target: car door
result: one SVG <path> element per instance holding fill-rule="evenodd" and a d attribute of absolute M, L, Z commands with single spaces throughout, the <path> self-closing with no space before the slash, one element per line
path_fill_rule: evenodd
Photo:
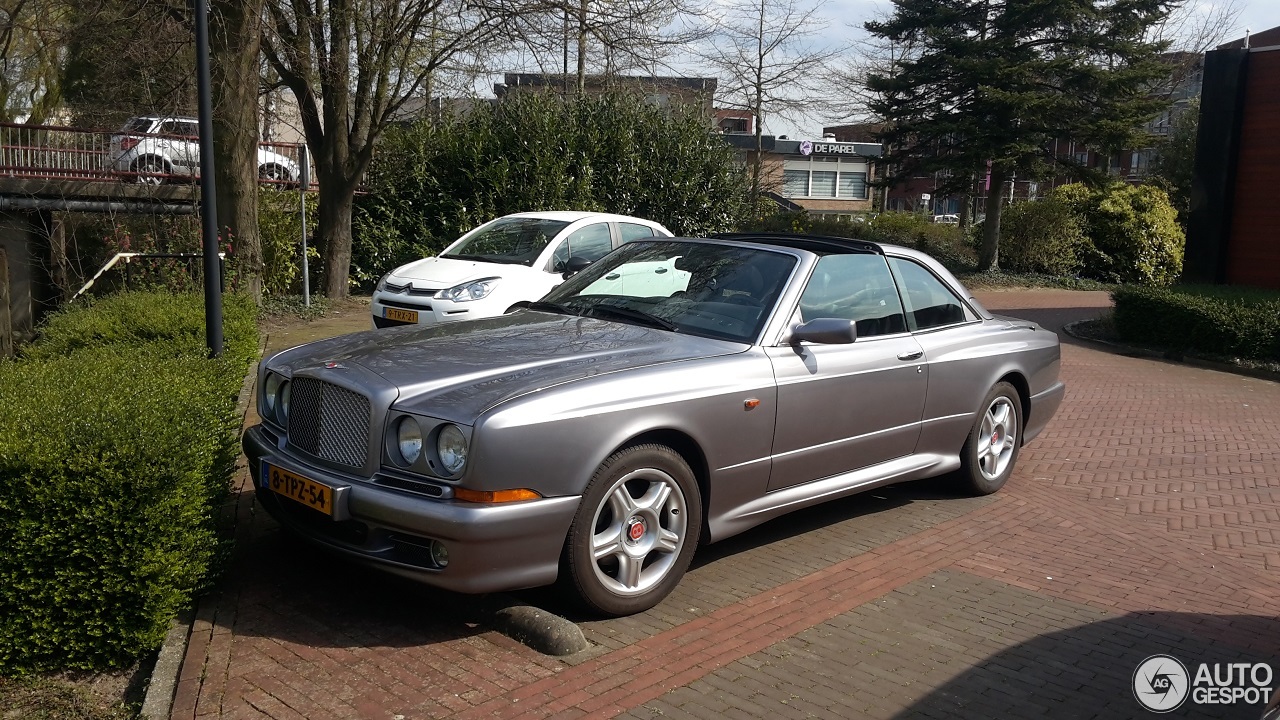
<path fill-rule="evenodd" d="M 196 123 L 183 120 L 167 120 L 161 124 L 160 133 L 163 137 L 159 139 L 174 174 L 187 175 L 198 174 L 199 157 L 198 142 L 198 127 Z"/>
<path fill-rule="evenodd" d="M 803 343 L 766 348 L 777 379 L 777 416 L 769 490 L 775 490 L 870 466 L 913 453 L 919 437 L 929 378 L 921 347 L 907 330 L 901 301 L 884 256 L 871 253 L 827 254 L 817 261 L 800 299 L 797 313 L 804 322 L 820 317 L 855 320 L 858 338 L 851 344 Z"/>
<path fill-rule="evenodd" d="M 907 323 L 925 354 L 931 388 L 924 416 L 928 430 L 921 439 L 921 451 L 956 452 L 972 424 L 973 417 L 982 399 L 991 388 L 993 342 L 991 336 L 983 331 L 979 316 L 945 283 L 923 265 L 907 258 L 890 257 L 889 263 L 902 295 Z"/>

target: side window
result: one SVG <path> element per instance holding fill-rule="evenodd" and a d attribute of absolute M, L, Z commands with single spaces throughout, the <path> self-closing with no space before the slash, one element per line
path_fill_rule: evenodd
<path fill-rule="evenodd" d="M 650 238 L 654 236 L 654 232 L 650 227 L 633 223 L 620 222 L 618 225 L 621 237 L 621 242 L 625 243 L 637 240 Z"/>
<path fill-rule="evenodd" d="M 906 332 L 906 327 L 903 310 L 893 279 L 884 257 L 876 254 L 831 254 L 819 259 L 800 299 L 800 311 L 804 321 L 822 317 L 855 320 L 859 338 Z"/>
<path fill-rule="evenodd" d="M 199 128 L 198 124 L 189 122 L 179 122 L 175 124 L 175 133 L 183 137 L 190 138 L 198 138 L 199 134 Z"/>
<path fill-rule="evenodd" d="M 890 263 L 902 289 L 909 325 L 913 331 L 961 323 L 969 319 L 963 304 L 950 289 L 925 268 L 912 261 L 899 258 L 890 258 Z"/>
<path fill-rule="evenodd" d="M 161 123 L 156 132 L 159 134 L 173 136 L 182 134 L 179 128 L 179 123 L 175 121 L 166 121 Z"/>
<path fill-rule="evenodd" d="M 553 255 L 552 270 L 557 272 L 562 270 L 569 257 L 583 257 L 593 262 L 607 254 L 613 249 L 608 224 L 604 223 L 595 223 L 576 230 L 557 247 Z"/>

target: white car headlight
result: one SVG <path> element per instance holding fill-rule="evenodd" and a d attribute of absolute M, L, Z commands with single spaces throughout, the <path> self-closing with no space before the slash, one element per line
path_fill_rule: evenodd
<path fill-rule="evenodd" d="M 375 288 L 375 292 L 381 292 L 386 290 L 387 280 L 390 273 L 383 275 L 378 281 Z"/>
<path fill-rule="evenodd" d="M 414 418 L 406 416 L 397 421 L 396 434 L 397 447 L 402 458 L 406 464 L 413 464 L 421 456 L 423 445 L 423 438 L 420 426 Z"/>
<path fill-rule="evenodd" d="M 437 434 L 437 454 L 445 470 L 452 475 L 458 475 L 466 464 L 468 448 L 466 439 L 460 428 L 452 424 L 446 424 L 441 427 Z"/>
<path fill-rule="evenodd" d="M 437 292 L 436 297 L 457 302 L 463 302 L 482 299 L 491 293 L 501 278 L 497 277 L 489 277 L 466 282 Z"/>

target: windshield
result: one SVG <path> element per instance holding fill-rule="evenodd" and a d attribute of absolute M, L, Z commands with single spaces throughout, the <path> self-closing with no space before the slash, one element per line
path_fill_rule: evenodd
<path fill-rule="evenodd" d="M 127 132 L 145 133 L 149 131 L 154 121 L 150 118 L 133 118 L 127 121 L 121 132 Z"/>
<path fill-rule="evenodd" d="M 522 217 L 508 217 L 495 220 L 481 227 L 464 241 L 440 257 L 532 266 L 553 237 L 571 223 L 565 221 Z"/>
<path fill-rule="evenodd" d="M 718 244 L 677 241 L 635 241 L 625 245 L 557 287 L 533 308 L 657 327 L 684 333 L 750 343 L 759 335 L 797 262 L 795 256 L 780 252 Z"/>

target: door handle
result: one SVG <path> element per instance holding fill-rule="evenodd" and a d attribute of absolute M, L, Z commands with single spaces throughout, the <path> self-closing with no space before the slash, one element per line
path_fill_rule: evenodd
<path fill-rule="evenodd" d="M 607 280 L 615 280 L 619 278 L 620 274 L 616 273 L 612 273 L 610 274 L 605 276 L 606 281 Z"/>
<path fill-rule="evenodd" d="M 923 355 L 923 351 L 915 351 L 897 355 L 897 358 L 902 361 L 910 361 L 920 359 Z"/>
<path fill-rule="evenodd" d="M 660 267 L 655 270 L 655 273 L 660 274 L 666 273 L 668 269 L 664 267 Z"/>

